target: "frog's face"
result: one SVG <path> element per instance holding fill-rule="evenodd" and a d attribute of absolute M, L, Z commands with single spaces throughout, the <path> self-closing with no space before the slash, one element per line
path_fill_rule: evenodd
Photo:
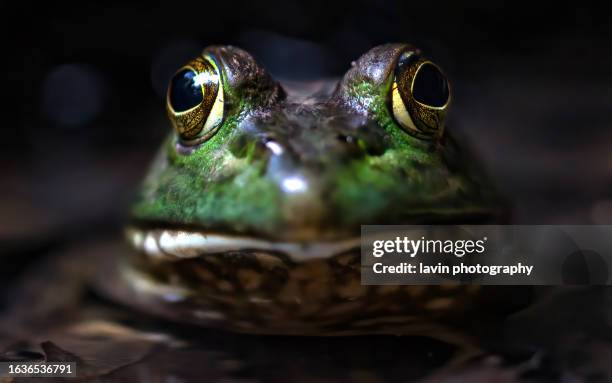
<path fill-rule="evenodd" d="M 360 224 L 475 223 L 499 216 L 496 199 L 471 159 L 462 153 L 443 126 L 451 97 L 447 81 L 437 66 L 424 58 L 416 48 L 401 44 L 378 46 L 357 60 L 339 83 L 322 81 L 308 84 L 277 84 L 245 51 L 232 47 L 211 47 L 176 73 L 168 88 L 167 109 L 173 130 L 160 151 L 134 207 L 128 237 L 137 251 L 118 264 L 116 283 L 106 282 L 110 294 L 119 300 L 171 319 L 247 332 L 308 335 L 382 333 L 416 333 L 421 335 L 435 323 L 470 323 L 470 313 L 480 319 L 495 302 L 502 302 L 506 309 L 511 297 L 477 286 L 361 286 Z"/>
<path fill-rule="evenodd" d="M 451 99 L 448 82 L 438 67 L 422 56 L 418 49 L 405 44 L 389 44 L 374 48 L 357 60 L 338 84 L 327 82 L 279 85 L 245 51 L 231 46 L 211 47 L 178 71 L 170 82 L 167 99 L 167 111 L 173 130 L 158 156 L 133 209 L 134 224 L 131 239 L 139 247 L 154 251 L 185 254 L 192 252 L 231 250 L 237 248 L 264 248 L 289 251 L 294 244 L 307 243 L 321 253 L 338 251 L 359 236 L 361 224 L 456 223 L 481 222 L 498 214 L 494 196 L 470 159 L 461 152 L 445 130 L 445 118 Z"/>

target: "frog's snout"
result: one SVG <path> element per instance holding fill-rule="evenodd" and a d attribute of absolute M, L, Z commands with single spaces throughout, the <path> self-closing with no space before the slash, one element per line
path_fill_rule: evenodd
<path fill-rule="evenodd" d="M 252 164 L 249 170 L 258 169 L 260 180 L 274 184 L 274 189 L 278 191 L 275 203 L 278 208 L 280 218 L 287 231 L 298 232 L 297 236 L 302 238 L 319 234 L 308 230 L 318 231 L 338 219 L 337 194 L 341 193 L 343 179 L 354 178 L 354 170 L 366 162 L 368 157 L 378 157 L 386 151 L 384 131 L 376 124 L 365 117 L 331 109 L 327 106 L 306 107 L 302 104 L 298 106 L 284 105 L 277 110 L 254 115 L 247 119 L 239 126 L 240 131 L 231 144 L 232 154 Z"/>

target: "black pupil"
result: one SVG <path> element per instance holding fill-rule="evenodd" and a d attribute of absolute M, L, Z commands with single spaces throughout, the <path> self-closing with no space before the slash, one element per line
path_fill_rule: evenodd
<path fill-rule="evenodd" d="M 412 89 L 413 97 L 418 101 L 423 104 L 435 107 L 441 107 L 445 105 L 449 97 L 449 90 L 447 81 L 443 74 L 433 64 L 426 63 L 421 66 L 416 75 L 414 80 Z"/>
<path fill-rule="evenodd" d="M 196 83 L 195 80 L 196 75 L 192 70 L 186 69 L 177 73 L 171 80 L 169 100 L 174 111 L 179 112 L 188 110 L 200 104 L 203 99 L 203 95 L 201 85 Z"/>

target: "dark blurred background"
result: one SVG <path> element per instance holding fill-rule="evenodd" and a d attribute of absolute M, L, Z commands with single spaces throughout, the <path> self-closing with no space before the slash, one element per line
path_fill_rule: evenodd
<path fill-rule="evenodd" d="M 612 109 L 612 53 L 610 49 L 610 12 L 598 2 L 579 1 L 568 5 L 481 1 L 469 2 L 357 0 L 351 1 L 314 0 L 297 2 L 275 0 L 195 2 L 177 1 L 132 3 L 120 1 L 66 3 L 46 2 L 4 2 L 0 3 L 2 46 L 2 137 L 0 141 L 0 238 L 4 259 L 2 275 L 12 275 L 16 264 L 72 240 L 95 236 L 102 232 L 119 232 L 122 215 L 154 152 L 169 129 L 163 103 L 166 81 L 178 67 L 208 44 L 234 44 L 249 50 L 276 78 L 304 80 L 342 75 L 358 56 L 377 44 L 399 41 L 413 42 L 444 68 L 453 83 L 454 103 L 448 128 L 472 146 L 513 206 L 516 223 L 612 223 L 612 132 L 610 121 Z"/>

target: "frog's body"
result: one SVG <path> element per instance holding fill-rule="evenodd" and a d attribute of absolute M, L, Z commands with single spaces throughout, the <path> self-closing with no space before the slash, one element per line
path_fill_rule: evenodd
<path fill-rule="evenodd" d="M 444 118 L 450 99 L 447 84 L 436 67 L 423 59 L 417 49 L 401 44 L 389 44 L 372 49 L 357 61 L 340 82 L 279 85 L 245 52 L 235 47 L 211 47 L 176 75 L 168 95 L 168 113 L 176 130 L 164 144 L 136 202 L 127 236 L 139 254 L 126 262 L 121 275 L 130 292 L 122 297 L 144 308 L 180 320 L 248 332 L 302 334 L 338 334 L 380 332 L 411 332 L 438 322 L 459 324 L 475 309 L 499 299 L 477 286 L 361 286 L 360 278 L 359 226 L 366 224 L 461 223 L 491 222 L 502 213 L 489 185 L 444 130 Z M 422 91 L 415 85 L 420 66 L 434 72 L 430 76 L 441 89 Z M 196 93 L 174 94 L 191 78 L 205 78 Z"/>

